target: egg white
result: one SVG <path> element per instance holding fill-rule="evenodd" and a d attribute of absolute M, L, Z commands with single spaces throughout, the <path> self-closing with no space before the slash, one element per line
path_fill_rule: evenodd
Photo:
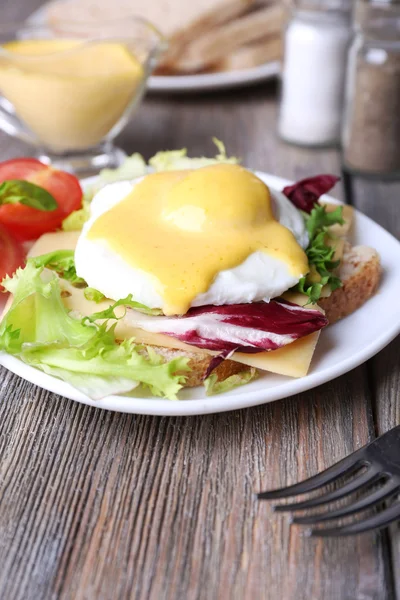
<path fill-rule="evenodd" d="M 108 211 L 125 198 L 143 177 L 130 181 L 117 182 L 104 186 L 92 199 L 90 218 L 85 225 L 79 238 L 75 253 L 75 262 L 77 274 L 85 280 L 89 286 L 98 290 L 110 299 L 119 300 L 131 294 L 135 300 L 151 308 L 164 308 L 164 301 L 157 291 L 156 279 L 153 275 L 130 265 L 108 245 L 107 240 L 92 240 L 87 238 L 88 231 L 99 216 Z M 261 301 L 268 301 L 286 291 L 297 283 L 299 279 L 291 274 L 286 263 L 257 250 L 241 264 L 231 269 L 220 271 L 207 291 L 195 297 L 191 306 L 234 304 Z M 303 218 L 299 212 L 283 194 L 270 188 L 275 218 L 292 232 L 301 246 L 305 248 L 309 244 Z"/>

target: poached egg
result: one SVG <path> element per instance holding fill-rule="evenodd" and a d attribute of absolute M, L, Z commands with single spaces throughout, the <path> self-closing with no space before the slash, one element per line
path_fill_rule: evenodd
<path fill-rule="evenodd" d="M 283 194 L 269 189 L 265 183 L 252 172 L 238 165 L 219 164 L 191 170 L 152 173 L 136 180 L 113 183 L 102 188 L 95 196 L 91 205 L 91 214 L 79 238 L 75 254 L 76 273 L 111 300 L 119 300 L 131 294 L 134 300 L 152 308 L 161 308 L 166 316 L 185 314 L 191 306 L 217 305 L 268 301 L 293 287 L 309 269 L 304 249 L 308 242 L 303 217 Z"/>

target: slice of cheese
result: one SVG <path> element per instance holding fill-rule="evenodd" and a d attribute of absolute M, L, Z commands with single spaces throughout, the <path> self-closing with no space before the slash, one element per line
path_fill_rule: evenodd
<path fill-rule="evenodd" d="M 257 354 L 234 353 L 231 360 L 266 371 L 293 377 L 302 377 L 307 374 L 320 332 L 316 332 L 275 351 L 255 353 Z M 208 353 L 212 355 L 217 353 L 192 346 L 164 334 L 152 333 L 134 327 L 130 322 L 128 310 L 125 314 L 125 307 L 117 307 L 116 314 L 120 319 L 117 324 L 115 332 L 118 338 L 123 339 L 134 337 L 138 343 L 160 346 L 189 352 Z M 64 295 L 63 302 L 68 309 L 85 316 L 104 310 L 109 307 L 112 301 L 105 300 L 97 304 L 86 299 L 83 290 L 72 286 L 66 282 L 63 282 Z M 30 250 L 29 256 L 38 256 L 59 249 L 74 249 L 80 232 L 58 232 L 43 235 Z M 292 302 L 302 305 L 306 304 L 306 297 L 301 294 L 285 294 L 285 298 Z"/>

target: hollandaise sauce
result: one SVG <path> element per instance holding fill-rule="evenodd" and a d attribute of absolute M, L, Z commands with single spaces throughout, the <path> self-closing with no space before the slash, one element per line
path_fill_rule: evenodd
<path fill-rule="evenodd" d="M 142 65 L 121 42 L 85 42 L 68 39 L 35 39 L 15 41 L 5 44 L 0 51 L 0 91 L 12 104 L 18 116 L 35 135 L 43 145 L 55 151 L 78 150 L 97 145 L 119 120 L 134 97 L 144 77 Z"/>
<path fill-rule="evenodd" d="M 256 175 L 237 165 L 220 164 L 194 170 L 163 172 L 150 174 L 137 184 L 126 198 L 95 220 L 87 234 L 87 238 L 105 243 L 131 266 L 152 275 L 155 279 L 159 294 L 164 300 L 164 314 L 185 314 L 198 294 L 206 292 L 219 272 L 239 265 L 254 252 L 262 251 L 284 262 L 292 274 L 299 277 L 308 271 L 307 257 L 291 232 L 275 219 L 269 189 Z"/>

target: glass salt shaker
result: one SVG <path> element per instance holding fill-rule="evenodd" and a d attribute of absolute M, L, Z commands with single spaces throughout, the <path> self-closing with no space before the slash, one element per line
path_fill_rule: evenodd
<path fill-rule="evenodd" d="M 355 35 L 350 49 L 346 85 L 346 106 L 342 138 L 343 167 L 347 170 L 357 174 L 387 178 L 400 178 L 400 0 L 357 0 L 355 14 Z"/>
<path fill-rule="evenodd" d="M 337 144 L 340 140 L 340 136 L 343 105 L 343 93 L 348 46 L 351 38 L 351 0 L 294 0 L 291 18 L 287 26 L 285 36 L 280 111 L 278 123 L 278 134 L 285 141 L 299 145 L 321 147 Z"/>

